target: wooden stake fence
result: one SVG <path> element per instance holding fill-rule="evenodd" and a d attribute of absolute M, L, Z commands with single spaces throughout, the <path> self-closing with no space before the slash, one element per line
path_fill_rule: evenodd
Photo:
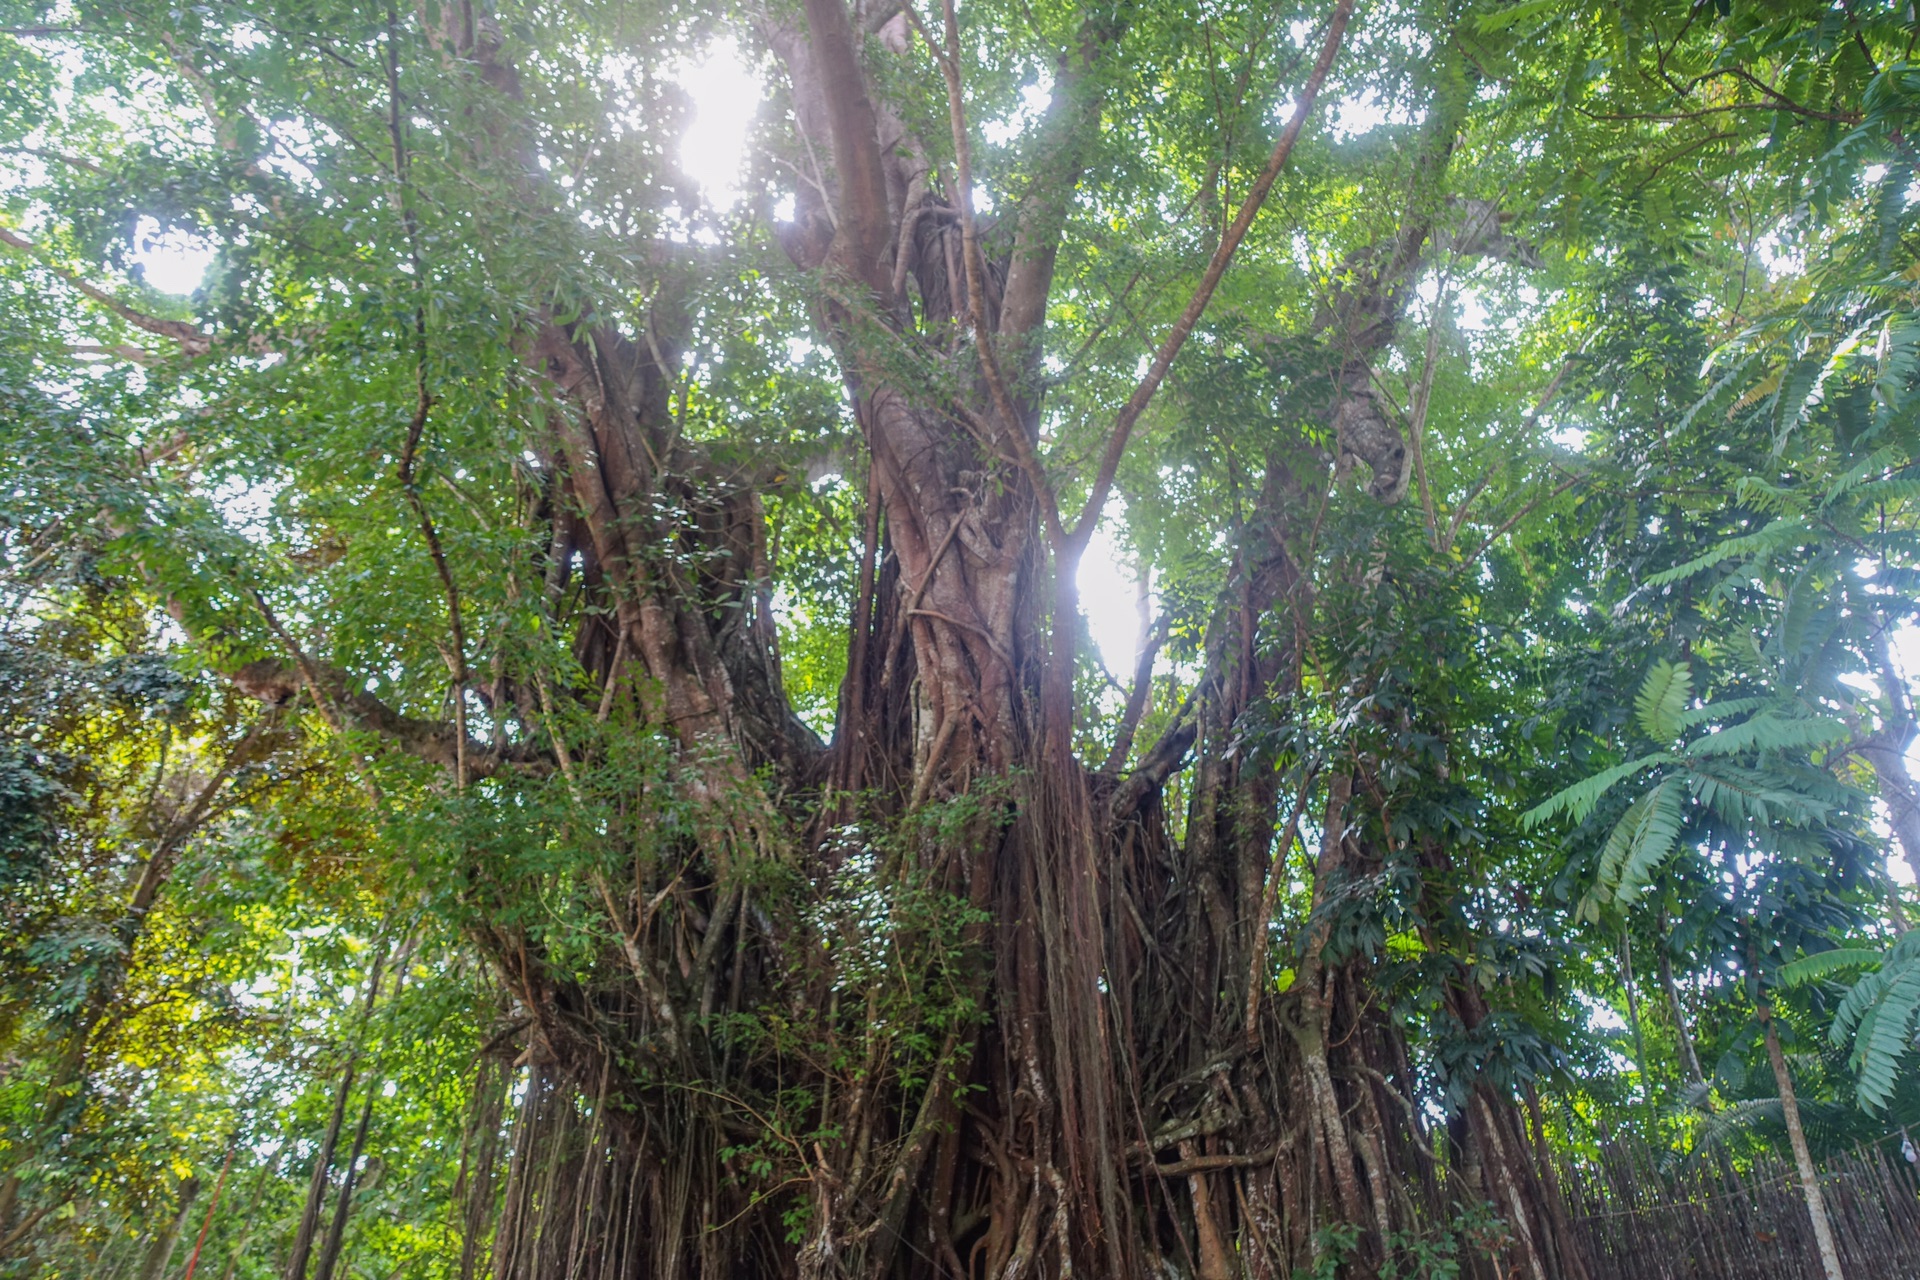
<path fill-rule="evenodd" d="M 1662 1173 L 1648 1154 L 1610 1146 L 1599 1160 L 1567 1168 L 1561 1174 L 1571 1214 L 1595 1280 L 1824 1280 L 1804 1200 L 1790 1163 L 1765 1157 L 1743 1172 L 1702 1167 L 1676 1173 Z M 1822 1186 L 1847 1280 L 1920 1280 L 1920 1180 L 1899 1152 L 1878 1144 L 1827 1160 L 1821 1170 Z"/>

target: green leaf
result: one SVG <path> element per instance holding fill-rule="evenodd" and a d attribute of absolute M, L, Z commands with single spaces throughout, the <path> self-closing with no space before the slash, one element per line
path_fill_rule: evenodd
<path fill-rule="evenodd" d="M 1612 830 L 1602 851 L 1598 876 L 1600 887 L 1611 890 L 1615 903 L 1624 904 L 1645 887 L 1660 864 L 1672 853 L 1683 825 L 1681 808 L 1685 784 L 1678 778 L 1670 776 L 1636 800 Z"/>
<path fill-rule="evenodd" d="M 1684 723 L 1683 718 L 1692 694 L 1692 679 L 1690 669 L 1685 663 L 1674 663 L 1663 659 L 1656 663 L 1643 682 L 1635 701 L 1635 710 L 1643 730 L 1655 741 L 1669 742 L 1679 736 Z"/>
<path fill-rule="evenodd" d="M 1529 828 L 1534 827 L 1565 811 L 1575 822 L 1583 821 L 1604 794 L 1619 782 L 1650 767 L 1674 762 L 1676 758 L 1669 753 L 1659 752 L 1640 757 L 1612 767 L 1563 789 L 1522 815 L 1522 823 Z"/>

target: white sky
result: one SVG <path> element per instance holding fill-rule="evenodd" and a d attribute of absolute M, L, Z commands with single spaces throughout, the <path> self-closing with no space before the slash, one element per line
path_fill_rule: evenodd
<path fill-rule="evenodd" d="M 141 216 L 136 224 L 133 260 L 142 269 L 146 284 L 163 293 L 187 296 L 199 288 L 215 255 L 213 245 L 175 229 L 162 233 L 156 220 L 149 216 Z"/>
<path fill-rule="evenodd" d="M 700 186 L 704 198 L 717 210 L 728 210 L 741 196 L 740 180 L 745 167 L 750 130 L 765 97 L 763 88 L 732 40 L 722 39 L 709 46 L 699 61 L 685 64 L 673 77 L 695 102 L 694 118 L 682 140 L 678 157 L 679 167 Z"/>

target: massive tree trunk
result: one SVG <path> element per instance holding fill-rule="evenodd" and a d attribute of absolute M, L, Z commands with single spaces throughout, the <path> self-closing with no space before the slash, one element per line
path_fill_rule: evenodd
<path fill-rule="evenodd" d="M 588 1276 L 1281 1276 L 1342 1258 L 1366 1274 L 1413 1234 L 1485 1199 L 1510 1228 L 1485 1273 L 1580 1276 L 1510 1097 L 1481 1089 L 1463 1117 L 1466 1151 L 1436 1155 L 1402 1032 L 1365 994 L 1373 958 L 1336 945 L 1329 930 L 1340 905 L 1384 857 L 1378 763 L 1357 747 L 1314 761 L 1247 744 L 1250 720 L 1287 717 L 1315 620 L 1312 531 L 1352 458 L 1370 463 L 1374 497 L 1395 502 L 1407 488 L 1407 452 L 1370 387 L 1426 255 L 1495 251 L 1485 208 L 1455 228 L 1438 192 L 1465 105 L 1447 96 L 1427 129 L 1400 228 L 1355 266 L 1316 330 L 1326 375 L 1297 394 L 1337 448 L 1276 450 L 1206 638 L 1206 668 L 1184 714 L 1121 775 L 1090 770 L 1074 754 L 1075 568 L 1100 517 L 1129 437 L 1278 175 L 1343 39 L 1351 0 L 1332 5 L 1290 123 L 1080 486 L 1047 474 L 1039 455 L 1044 330 L 1056 251 L 1103 102 L 1095 64 L 1125 32 L 1126 5 L 1088 20 L 1060 59 L 1042 144 L 1051 174 L 985 234 L 973 216 L 956 12 L 929 31 L 895 7 L 806 0 L 801 14 L 766 17 L 762 33 L 788 74 L 794 122 L 816 164 L 780 240 L 809 279 L 862 437 L 870 508 L 840 716 L 832 743 L 820 744 L 785 699 L 770 612 L 760 488 L 773 478 L 713 467 L 676 429 L 671 400 L 684 326 L 663 286 L 632 338 L 603 317 L 535 316 L 523 356 L 555 389 L 536 518 L 550 526 L 543 582 L 513 585 L 573 647 L 587 684 L 500 666 L 484 687 L 461 638 L 459 601 L 425 504 L 413 505 L 447 591 L 451 683 L 529 728 L 577 810 L 565 834 L 587 852 L 565 891 L 600 916 L 602 960 L 584 977 L 504 909 L 513 889 L 476 860 L 468 890 L 478 933 L 524 1010 L 530 1079 L 516 1121 L 491 1258 L 498 1279 Z M 528 748 L 398 721 L 300 654 L 297 668 L 252 671 L 263 697 L 304 686 L 343 723 L 393 731 L 468 787 Z M 875 60 L 905 55 L 918 35 L 945 70 L 956 170 L 942 173 L 869 74 Z M 1275 937 L 1274 900 L 1303 823 L 1318 821 L 1313 913 L 1303 936 Z M 443 52 L 503 94 L 518 90 L 483 22 L 460 10 L 436 33 Z M 671 760 L 636 789 L 606 795 L 594 773 L 621 737 L 664 741 Z M 1191 766 L 1184 840 L 1174 838 L 1163 786 Z M 422 354 L 420 405 L 400 468 L 404 486 L 433 405 Z M 1463 985 L 1457 1016 L 1472 1029 L 1486 1010 Z M 1089 493 L 1073 521 L 1060 508 L 1066 491 Z M 394 170 L 405 173 L 397 105 Z"/>

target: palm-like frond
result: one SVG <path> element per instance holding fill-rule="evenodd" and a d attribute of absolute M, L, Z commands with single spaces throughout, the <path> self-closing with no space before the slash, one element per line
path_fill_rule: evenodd
<path fill-rule="evenodd" d="M 1901 1058 L 1914 1047 L 1920 1010 L 1920 931 L 1908 931 L 1883 952 L 1866 952 L 1865 962 L 1881 966 L 1857 980 L 1839 1006 L 1829 1034 L 1836 1047 L 1852 1042 L 1851 1065 L 1857 1074 L 1860 1102 L 1871 1110 L 1883 1108 L 1894 1094 Z"/>
<path fill-rule="evenodd" d="M 1522 821 L 1530 829 L 1564 812 L 1576 822 L 1584 820 L 1607 791 L 1624 779 L 1653 767 L 1674 762 L 1675 757 L 1665 752 L 1657 752 L 1627 761 L 1566 787 L 1522 815 Z"/>
<path fill-rule="evenodd" d="M 1751 556 L 1768 556 L 1795 545 L 1808 535 L 1810 527 L 1802 517 L 1779 517 L 1759 530 L 1725 540 L 1698 556 L 1678 566 L 1650 576 L 1647 580 L 1649 586 L 1662 586 L 1681 581 L 1732 558 Z"/>
<path fill-rule="evenodd" d="M 1819 819 L 1831 811 L 1831 805 L 1797 785 L 1798 779 L 1780 770 L 1739 766 L 1724 758 L 1706 757 L 1691 762 L 1690 778 L 1696 797 L 1724 821 L 1733 826 L 1766 826 L 1777 820 L 1803 823 Z"/>
<path fill-rule="evenodd" d="M 1650 882 L 1654 871 L 1670 855 L 1677 842 L 1683 824 L 1681 805 L 1686 786 L 1680 777 L 1668 777 L 1636 800 L 1614 827 L 1602 851 L 1597 887 L 1622 904 Z"/>
<path fill-rule="evenodd" d="M 1684 725 L 1683 717 L 1692 695 L 1692 675 L 1689 667 L 1683 663 L 1674 663 L 1664 659 L 1657 662 L 1644 680 L 1635 702 L 1636 714 L 1644 731 L 1656 742 L 1670 742 L 1680 734 Z"/>
<path fill-rule="evenodd" d="M 1868 948 L 1842 947 L 1803 956 L 1782 967 L 1778 972 L 1777 981 L 1783 987 L 1797 987 L 1824 980 L 1855 969 L 1876 967 L 1882 963 L 1884 955 L 1881 951 Z"/>
<path fill-rule="evenodd" d="M 1787 717 L 1768 711 L 1754 716 L 1695 741 L 1686 748 L 1686 754 L 1695 758 L 1821 747 L 1846 739 L 1851 731 L 1842 721 L 1828 717 Z"/>

